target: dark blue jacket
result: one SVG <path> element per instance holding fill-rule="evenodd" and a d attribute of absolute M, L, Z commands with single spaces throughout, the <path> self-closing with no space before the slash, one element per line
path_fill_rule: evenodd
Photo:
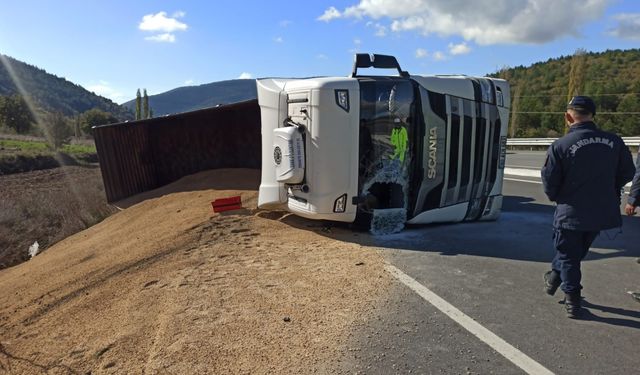
<path fill-rule="evenodd" d="M 636 161 L 636 170 L 635 175 L 633 178 L 632 186 L 631 186 L 628 199 L 628 203 L 636 207 L 640 205 L 640 151 L 639 149 L 638 154 Z"/>
<path fill-rule="evenodd" d="M 619 136 L 601 130 L 592 122 L 584 122 L 572 126 L 567 134 L 553 143 L 548 149 L 546 161 L 541 173 L 545 192 L 549 199 L 557 203 L 554 219 L 554 227 L 559 228 L 584 231 L 597 231 L 621 226 L 620 201 L 622 187 L 633 178 L 635 169 L 631 153 Z"/>

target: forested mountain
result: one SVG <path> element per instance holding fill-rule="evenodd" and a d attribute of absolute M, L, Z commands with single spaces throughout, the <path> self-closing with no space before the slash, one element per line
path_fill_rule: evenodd
<path fill-rule="evenodd" d="M 640 49 L 618 50 L 595 53 L 579 51 L 575 55 L 556 58 L 527 67 L 520 66 L 502 69 L 490 76 L 508 79 L 512 88 L 512 118 L 509 135 L 519 137 L 555 137 L 565 133 L 563 114 L 570 96 L 569 92 L 593 97 L 598 107 L 597 122 L 600 126 L 624 136 L 640 136 Z M 160 94 L 148 97 L 155 115 L 177 113 L 256 98 L 255 80 L 230 80 L 196 86 L 182 87 Z M 135 109 L 135 100 L 123 104 L 128 108 Z"/>
<path fill-rule="evenodd" d="M 507 79 L 511 85 L 512 110 L 509 137 L 554 137 L 565 133 L 563 114 L 570 96 L 569 92 L 593 97 L 598 107 L 596 122 L 603 128 L 625 136 L 640 136 L 640 49 L 615 50 L 598 53 L 579 51 L 574 55 L 556 58 L 527 67 L 520 66 L 504 68 L 490 76 Z M 39 108 L 47 112 L 59 111 L 69 116 L 83 113 L 90 109 L 95 108 L 111 113 L 120 120 L 134 119 L 135 99 L 120 106 L 105 98 L 98 96 L 71 82 L 47 73 L 43 70 L 8 57 L 3 57 L 11 63 L 14 71 Z M 182 87 L 149 97 L 149 104 L 155 116 L 183 112 L 257 98 L 255 80 L 249 79 L 238 79 L 193 86 Z M 15 94 L 17 90 L 4 64 L 0 64 L 0 97 Z"/>
<path fill-rule="evenodd" d="M 149 105 L 153 110 L 154 116 L 185 112 L 215 106 L 219 104 L 228 104 L 257 98 L 256 84 L 254 79 L 238 79 L 217 82 L 195 86 L 180 87 L 160 94 L 149 96 Z M 135 110 L 135 99 L 122 105 L 133 111 Z"/>
<path fill-rule="evenodd" d="M 507 79 L 511 83 L 512 109 L 509 137 L 554 137 L 564 133 L 563 113 L 570 97 L 569 93 L 591 96 L 597 104 L 597 114 L 595 119 L 599 126 L 607 130 L 613 131 L 623 136 L 640 136 L 640 48 L 630 50 L 613 50 L 600 53 L 588 53 L 580 50 L 573 56 L 560 57 L 526 67 L 505 68 L 491 76 Z"/>
<path fill-rule="evenodd" d="M 0 61 L 0 96 L 10 96 L 16 94 L 20 94 L 4 62 L 8 62 L 23 87 L 28 93 L 38 109 L 44 112 L 60 112 L 67 116 L 74 116 L 96 108 L 111 114 L 122 121 L 134 118 L 133 113 L 124 107 L 91 92 L 78 85 L 49 73 L 44 70 L 17 60 L 7 56 L 3 56 Z"/>

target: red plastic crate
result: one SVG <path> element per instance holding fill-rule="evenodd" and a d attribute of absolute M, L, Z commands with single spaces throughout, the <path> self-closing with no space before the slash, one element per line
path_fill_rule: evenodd
<path fill-rule="evenodd" d="M 212 203 L 213 211 L 217 213 L 218 212 L 241 209 L 242 207 L 241 196 L 234 196 L 227 198 L 220 198 L 215 200 L 210 203 Z"/>

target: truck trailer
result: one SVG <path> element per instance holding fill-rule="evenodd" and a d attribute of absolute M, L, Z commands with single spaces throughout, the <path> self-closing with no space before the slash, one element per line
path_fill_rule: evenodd
<path fill-rule="evenodd" d="M 402 70 L 395 57 L 384 55 L 356 54 L 351 76 L 298 79 L 257 79 L 258 103 L 260 107 L 262 143 L 262 165 L 258 204 L 260 208 L 282 208 L 305 218 L 346 222 L 371 229 L 372 233 L 391 233 L 399 231 L 407 224 L 420 224 L 488 220 L 495 220 L 499 215 L 502 203 L 502 191 L 510 97 L 509 85 L 505 80 L 457 75 L 416 76 Z M 362 68 L 396 70 L 398 75 L 361 75 Z"/>

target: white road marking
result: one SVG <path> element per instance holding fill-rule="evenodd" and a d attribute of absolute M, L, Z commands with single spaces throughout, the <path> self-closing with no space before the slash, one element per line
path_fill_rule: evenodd
<path fill-rule="evenodd" d="M 524 169 L 540 171 L 541 167 L 542 166 L 528 166 L 512 165 L 508 165 L 505 167 L 510 168 Z"/>
<path fill-rule="evenodd" d="M 529 177 L 533 177 L 541 179 L 540 170 L 534 169 L 521 168 L 505 167 L 504 170 L 504 174 L 511 176 Z M 541 182 L 522 180 L 506 178 L 507 177 L 503 178 L 506 180 L 523 182 L 536 183 L 541 184 Z M 628 188 L 631 186 L 631 181 L 624 186 Z"/>
<path fill-rule="evenodd" d="M 394 266 L 387 263 L 386 269 L 397 279 L 439 310 L 503 356 L 517 366 L 529 374 L 554 374 L 552 372 L 517 349 L 484 327 L 455 307 L 409 276 Z"/>
<path fill-rule="evenodd" d="M 532 183 L 537 184 L 542 184 L 542 182 L 540 181 L 529 180 L 517 179 L 512 178 L 504 177 L 504 180 L 520 182 Z"/>
<path fill-rule="evenodd" d="M 530 152 L 513 152 L 507 154 L 518 155 L 546 155 L 546 151 L 532 151 Z"/>
<path fill-rule="evenodd" d="M 508 167 L 504 168 L 504 175 L 510 175 L 526 177 L 535 177 L 540 178 L 541 176 L 540 170 L 535 169 L 513 168 Z"/>

